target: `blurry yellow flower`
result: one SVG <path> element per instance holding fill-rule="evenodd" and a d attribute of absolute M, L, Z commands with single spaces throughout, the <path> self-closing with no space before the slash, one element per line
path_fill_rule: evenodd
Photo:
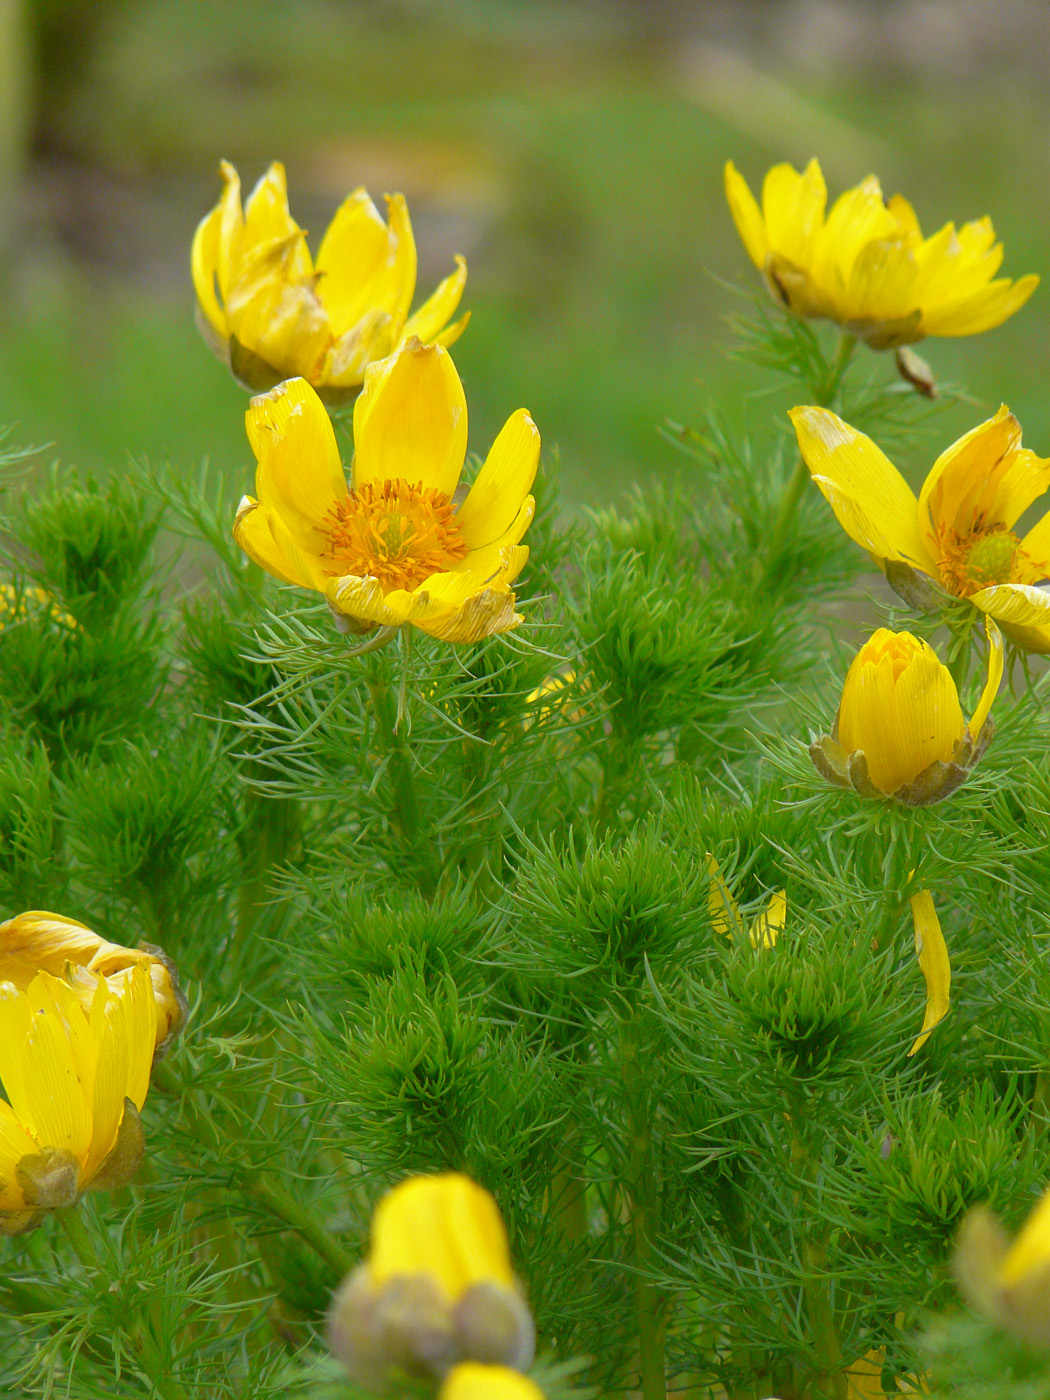
<path fill-rule="evenodd" d="M 797 316 L 832 319 L 877 350 L 902 345 L 930 336 L 963 336 L 997 327 L 1025 303 L 1038 284 L 1038 276 L 994 280 L 1004 252 L 987 217 L 956 229 L 952 222 L 925 240 L 912 206 L 900 194 L 885 202 L 878 180 L 872 175 L 840 196 L 825 217 L 826 187 L 819 164 L 814 158 L 800 175 L 788 163 L 771 167 L 764 180 L 761 209 L 731 161 L 725 167 L 725 189 L 731 212 L 746 250 L 780 301 Z"/>
<path fill-rule="evenodd" d="M 875 443 L 823 407 L 797 407 L 790 413 L 806 465 L 849 536 L 874 556 L 895 588 L 910 602 L 925 604 L 919 594 L 927 578 L 995 619 L 1017 644 L 1027 651 L 1050 652 L 1050 593 L 1035 585 L 1050 577 L 1050 511 L 1020 539 L 1012 528 L 1031 504 L 1050 487 L 1050 462 L 1021 447 L 1021 427 L 1004 404 L 996 415 L 958 440 L 936 460 L 917 497 Z"/>
<path fill-rule="evenodd" d="M 544 1400 L 543 1392 L 529 1379 L 518 1372 L 504 1367 L 482 1365 L 475 1363 L 463 1363 L 453 1368 L 448 1374 L 438 1394 L 438 1400 Z"/>
<path fill-rule="evenodd" d="M 77 620 L 58 605 L 47 590 L 36 586 L 19 587 L 9 582 L 0 582 L 0 630 L 9 622 L 25 618 L 28 606 L 36 605 L 42 609 L 48 606 L 52 619 L 71 629 L 78 628 Z"/>
<path fill-rule="evenodd" d="M 775 945 L 778 934 L 785 924 L 787 911 L 785 891 L 779 890 L 772 895 L 767 907 L 747 930 L 738 906 L 725 882 L 719 865 L 712 853 L 707 854 L 707 865 L 709 876 L 708 911 L 711 924 L 715 931 L 724 936 L 747 933 L 752 946 L 769 948 Z"/>
<path fill-rule="evenodd" d="M 346 1278 L 334 1297 L 329 1316 L 329 1344 L 354 1378 L 366 1385 L 381 1385 L 391 1370 L 398 1368 L 441 1376 L 458 1363 L 467 1360 L 519 1370 L 530 1365 L 535 1345 L 532 1319 L 511 1265 L 506 1233 L 494 1199 L 461 1173 L 410 1178 L 385 1195 L 375 1211 L 370 1252 L 365 1262 Z"/>
<path fill-rule="evenodd" d="M 448 642 L 474 641 L 513 628 L 521 621 L 510 586 L 528 559 L 528 547 L 518 544 L 534 514 L 532 486 L 539 458 L 540 434 L 524 408 L 512 415 L 497 437 L 472 487 L 459 505 L 455 498 L 466 451 L 467 415 L 462 385 L 447 350 L 411 340 L 390 358 L 370 368 L 354 412 L 355 451 L 348 488 L 331 424 L 314 391 L 299 378 L 251 401 L 246 429 L 258 462 L 255 498 L 244 496 L 238 509 L 233 536 L 248 555 L 276 578 L 325 594 L 332 609 L 356 631 L 410 624 Z"/>
<path fill-rule="evenodd" d="M 916 955 L 926 982 L 927 996 L 925 1015 L 921 1030 L 908 1053 L 913 1056 L 925 1043 L 934 1028 L 948 1012 L 951 974 L 949 958 L 946 945 L 930 892 L 924 889 L 910 898 L 910 905 L 913 917 Z"/>
<path fill-rule="evenodd" d="M 859 651 L 848 672 L 832 733 L 811 743 L 809 753 L 819 773 L 837 786 L 851 788 L 863 797 L 892 797 L 907 806 L 927 805 L 944 799 L 960 786 L 988 743 L 994 729 L 988 717 L 1003 673 L 1002 638 L 988 618 L 989 668 L 987 683 L 968 727 L 964 721 L 954 680 L 928 644 L 909 633 L 878 629 Z"/>
<path fill-rule="evenodd" d="M 37 973 L 44 972 L 67 981 L 89 1012 L 99 978 L 105 978 L 115 990 L 128 981 L 134 968 L 143 967 L 148 973 L 153 993 L 156 1023 L 155 1048 L 162 1051 L 184 1022 L 188 1006 L 179 986 L 173 966 L 161 950 L 151 947 L 132 949 L 106 941 L 79 922 L 45 911 L 29 911 L 0 924 L 0 983 L 11 983 L 18 991 L 26 991 Z"/>
<path fill-rule="evenodd" d="M 149 969 L 139 964 L 116 985 L 99 976 L 87 1007 L 70 984 L 46 971 L 38 972 L 22 991 L 11 981 L 0 981 L 0 1078 L 7 1101 L 0 1099 L 0 1233 L 15 1234 L 32 1227 L 41 1211 L 71 1206 L 86 1188 L 109 1189 L 130 1179 L 142 1157 L 143 1139 L 137 1113 L 145 1099 L 156 1038 L 156 1015 Z"/>
<path fill-rule="evenodd" d="M 247 389 L 264 390 L 291 376 L 302 376 L 330 401 L 338 402 L 357 392 L 369 364 L 383 358 L 412 336 L 451 345 L 463 330 L 470 315 L 449 326 L 466 281 L 466 261 L 457 256 L 455 269 L 415 313 L 409 316 L 416 280 L 416 250 L 405 199 L 400 193 L 387 197 L 389 226 L 361 186 L 341 204 L 319 247 L 316 262 L 311 257 L 304 232 L 289 215 L 285 170 L 275 161 L 252 192 L 242 212 L 239 176 L 225 160 L 219 167 L 225 186 L 219 203 L 199 225 L 193 241 L 191 262 L 200 324 L 205 337 Z"/>
<path fill-rule="evenodd" d="M 1044 1349 L 1050 1348 L 1050 1193 L 1049 1189 L 1031 1212 L 1012 1244 L 990 1210 L 982 1206 L 971 1211 L 963 1222 L 953 1263 L 960 1289 L 972 1305 L 1029 1344 Z"/>

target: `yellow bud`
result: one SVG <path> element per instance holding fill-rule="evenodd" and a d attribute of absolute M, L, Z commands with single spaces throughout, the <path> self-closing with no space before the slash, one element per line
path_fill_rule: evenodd
<path fill-rule="evenodd" d="M 511 1265 L 506 1233 L 495 1202 L 489 1194 L 462 1174 L 449 1174 L 411 1178 L 388 1193 L 375 1209 L 370 1256 L 339 1286 L 329 1314 L 329 1345 L 355 1379 L 366 1385 L 381 1385 L 395 1368 L 441 1376 L 458 1361 L 467 1360 L 521 1368 L 531 1363 L 535 1343 L 532 1319 Z"/>
<path fill-rule="evenodd" d="M 989 618 L 989 673 L 984 692 L 969 726 L 964 721 L 954 680 L 928 644 L 909 633 L 879 629 L 859 651 L 848 672 L 832 734 L 811 744 L 810 755 L 819 772 L 837 785 L 851 787 L 864 797 L 891 797 L 908 806 L 927 805 L 949 796 L 964 780 L 981 755 L 993 731 L 987 715 L 1002 675 L 1002 639 Z"/>
<path fill-rule="evenodd" d="M 489 1366 L 472 1363 L 465 1363 L 452 1368 L 438 1394 L 438 1400 L 544 1400 L 543 1393 L 531 1380 L 517 1372 L 500 1366 Z"/>

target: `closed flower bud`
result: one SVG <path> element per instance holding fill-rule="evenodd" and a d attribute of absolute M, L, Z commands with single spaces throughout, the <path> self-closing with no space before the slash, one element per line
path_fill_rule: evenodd
<path fill-rule="evenodd" d="M 105 940 L 80 923 L 46 911 L 29 911 L 0 924 L 0 982 L 8 982 L 24 992 L 40 971 L 66 979 L 89 1013 L 99 977 L 105 978 L 114 987 L 127 981 L 132 969 L 142 966 L 148 970 L 156 1017 L 155 1058 L 162 1054 L 184 1023 L 188 1008 L 172 963 L 160 949 L 148 945 L 134 950 Z"/>
<path fill-rule="evenodd" d="M 524 1296 L 511 1267 L 506 1233 L 493 1197 L 466 1177 L 456 1173 L 408 1179 L 386 1195 L 375 1210 L 370 1255 L 343 1283 L 335 1295 L 329 1317 L 329 1344 L 357 1382 L 380 1386 L 395 1369 L 442 1376 L 460 1361 L 471 1360 L 494 1366 L 520 1368 L 530 1365 L 534 1349 L 534 1327 Z"/>
<path fill-rule="evenodd" d="M 543 1392 L 530 1380 L 516 1371 L 498 1366 L 489 1366 L 473 1363 L 465 1363 L 452 1368 L 438 1394 L 438 1400 L 544 1400 Z"/>
<path fill-rule="evenodd" d="M 822 737 L 810 745 L 810 757 L 820 773 L 837 786 L 849 787 L 864 797 L 890 797 L 907 806 L 927 805 L 944 799 L 960 786 L 985 749 L 994 731 L 988 715 L 1002 675 L 1002 638 L 989 619 L 989 675 L 981 700 L 968 726 L 964 721 L 954 680 L 928 644 L 909 633 L 879 629 L 859 651 L 848 672 L 832 735 Z"/>
<path fill-rule="evenodd" d="M 0 981 L 0 1079 L 6 1099 L 0 1099 L 0 1234 L 16 1234 L 33 1227 L 42 1211 L 70 1207 L 86 1189 L 111 1189 L 127 1182 L 140 1164 L 144 1144 L 138 1114 L 146 1095 L 157 1033 L 154 994 L 148 967 L 140 962 L 112 983 L 103 976 L 95 978 L 89 1004 L 68 981 L 41 970 L 22 989 L 10 980 Z"/>
<path fill-rule="evenodd" d="M 1012 1244 L 988 1207 L 980 1207 L 970 1212 L 961 1228 L 953 1264 L 960 1289 L 971 1305 L 1028 1344 L 1044 1350 L 1050 1349 L 1050 1190 L 1035 1207 Z"/>

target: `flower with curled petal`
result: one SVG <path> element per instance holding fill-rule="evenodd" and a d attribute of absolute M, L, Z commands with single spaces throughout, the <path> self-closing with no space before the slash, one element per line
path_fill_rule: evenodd
<path fill-rule="evenodd" d="M 224 160 L 219 168 L 225 185 L 220 201 L 199 225 L 193 241 L 191 263 L 201 329 L 207 340 L 247 388 L 258 392 L 292 376 L 303 376 L 329 402 L 341 402 L 357 393 L 368 365 L 388 355 L 410 337 L 451 345 L 466 326 L 469 315 L 448 324 L 460 301 L 466 278 L 466 261 L 457 256 L 455 269 L 413 315 L 409 315 L 416 279 L 416 249 L 404 195 L 386 196 L 389 223 L 384 221 L 363 186 L 353 191 L 340 206 L 313 260 L 303 231 L 289 214 L 284 166 L 275 161 L 255 187 L 242 210 L 239 177 L 234 167 Z"/>
<path fill-rule="evenodd" d="M 277 578 L 324 594 L 334 613 L 354 632 L 412 625 L 447 642 L 469 642 L 509 630 L 522 621 L 511 586 L 528 558 L 528 547 L 519 543 L 532 517 L 535 503 L 529 492 L 538 464 L 540 440 L 535 424 L 523 408 L 512 415 L 498 435 L 470 490 L 458 503 L 458 485 L 466 451 L 467 413 L 462 384 L 447 350 L 412 340 L 389 358 L 370 368 L 354 411 L 355 450 L 349 486 L 345 480 L 333 428 L 317 396 L 303 379 L 295 379 L 252 401 L 247 416 L 248 435 L 258 461 L 255 497 L 242 498 L 234 527 L 234 538 L 249 556 Z"/>
<path fill-rule="evenodd" d="M 995 277 L 1004 254 L 987 217 L 956 228 L 952 222 L 925 239 L 911 204 L 899 194 L 885 202 L 878 180 L 872 175 L 840 196 L 825 215 L 827 191 L 819 163 L 814 158 L 801 174 L 785 163 L 770 168 L 764 180 L 761 209 L 731 161 L 725 166 L 725 189 L 733 219 L 749 256 L 766 278 L 773 293 L 789 310 L 800 317 L 831 319 L 875 349 L 897 347 L 931 336 L 960 336 L 978 333 L 999 326 L 1028 300 L 1040 280 L 1032 274 L 1015 281 Z"/>
<path fill-rule="evenodd" d="M 34 1226 L 41 1212 L 71 1206 L 86 1189 L 109 1189 L 127 1182 L 140 1162 L 144 1144 L 138 1113 L 146 1096 L 158 1025 L 149 967 L 140 963 L 112 982 L 104 976 L 95 978 L 89 1001 L 65 979 L 41 970 L 21 989 L 12 981 L 0 981 L 0 1078 L 6 1099 L 0 1099 L 0 1233 L 17 1234 Z"/>
<path fill-rule="evenodd" d="M 848 672 L 832 732 L 812 742 L 809 752 L 814 765 L 827 780 L 869 798 L 891 797 L 905 806 L 929 805 L 944 799 L 960 786 L 983 753 L 994 731 L 988 715 L 1003 674 L 1002 638 L 988 618 L 989 670 L 983 693 L 969 725 L 964 721 L 954 680 L 928 643 L 908 633 L 879 628 L 858 652 Z"/>
<path fill-rule="evenodd" d="M 790 410 L 800 449 L 813 478 L 848 535 L 874 557 L 892 585 L 908 603 L 925 608 L 934 606 L 938 588 L 989 615 L 1021 650 L 1050 653 L 1050 593 L 1037 585 L 1050 578 L 1050 511 L 1022 537 L 1013 531 L 1018 519 L 1050 485 L 1050 461 L 1022 447 L 1020 423 L 1004 404 L 996 415 L 962 437 L 936 459 L 917 498 L 903 477 L 873 441 L 825 408 L 806 406 Z"/>
<path fill-rule="evenodd" d="M 105 977 L 114 988 L 126 983 L 134 967 L 146 968 L 153 991 L 156 1018 L 155 1053 L 161 1055 L 187 1016 L 187 1004 L 171 962 L 160 949 L 149 947 L 133 949 L 106 941 L 81 923 L 47 911 L 28 911 L 0 924 L 0 982 L 9 982 L 20 991 L 25 991 L 39 972 L 66 980 L 89 1011 L 97 980 Z"/>

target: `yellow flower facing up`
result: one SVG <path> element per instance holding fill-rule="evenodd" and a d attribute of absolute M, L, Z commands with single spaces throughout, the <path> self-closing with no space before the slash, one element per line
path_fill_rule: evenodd
<path fill-rule="evenodd" d="M 0 983 L 11 983 L 18 991 L 25 992 L 40 971 L 65 980 L 80 999 L 86 1011 L 90 1010 L 99 978 L 107 980 L 113 990 L 128 983 L 135 968 L 144 968 L 148 974 L 153 994 L 156 1027 L 153 1050 L 160 1055 L 184 1023 L 188 1008 L 171 962 L 161 950 L 152 947 L 132 949 L 108 942 L 80 923 L 46 911 L 29 911 L 0 924 Z"/>
<path fill-rule="evenodd" d="M 785 163 L 772 167 L 764 179 L 761 208 L 731 161 L 725 167 L 725 190 L 733 218 L 748 255 L 765 277 L 775 296 L 798 317 L 831 319 L 878 350 L 911 343 L 928 336 L 960 336 L 978 333 L 999 326 L 1028 300 L 1040 280 L 1032 274 L 1015 281 L 995 277 L 1004 255 L 989 218 L 974 221 L 957 230 L 952 222 L 925 239 L 912 206 L 900 194 L 885 202 L 878 180 L 872 175 L 840 196 L 826 214 L 827 190 L 819 164 L 814 158 L 801 174 Z"/>
<path fill-rule="evenodd" d="M 464 1363 L 453 1368 L 448 1374 L 438 1394 L 438 1400 L 544 1400 L 543 1392 L 530 1380 L 516 1371 L 504 1367 L 482 1365 L 475 1363 Z"/>
<path fill-rule="evenodd" d="M 413 315 L 409 315 L 416 279 L 416 250 L 406 202 L 401 193 L 386 197 L 389 223 L 384 221 L 363 187 L 352 192 L 341 205 L 312 259 L 304 232 L 289 215 L 285 169 L 276 161 L 259 181 L 242 210 L 239 176 L 225 160 L 219 167 L 225 186 L 220 201 L 199 225 L 193 241 L 191 261 L 200 324 L 206 338 L 245 386 L 258 392 L 292 376 L 302 376 L 330 401 L 339 402 L 357 392 L 369 364 L 385 357 L 411 336 L 451 345 L 463 330 L 470 316 L 448 325 L 459 303 L 466 280 L 466 261 L 457 256 L 455 269 Z"/>
<path fill-rule="evenodd" d="M 747 927 L 738 906 L 725 881 L 716 858 L 708 852 L 707 863 L 709 877 L 708 910 L 710 920 L 715 932 L 727 937 L 746 932 L 752 946 L 770 948 L 774 946 L 778 935 L 786 921 L 787 908 L 785 891 L 781 890 L 773 894 L 766 909 Z"/>
<path fill-rule="evenodd" d="M 156 1037 L 156 1014 L 149 968 L 139 963 L 113 985 L 104 976 L 96 979 L 88 1006 L 70 983 L 45 971 L 38 972 L 21 991 L 12 981 L 0 981 L 0 1078 L 7 1101 L 0 1099 L 0 1233 L 15 1234 L 33 1227 L 42 1211 L 71 1206 L 85 1189 L 110 1189 L 127 1181 L 138 1167 L 144 1144 L 138 1113 L 146 1096 Z"/>
<path fill-rule="evenodd" d="M 412 339 L 390 358 L 370 368 L 354 411 L 355 450 L 349 486 L 345 480 L 333 428 L 320 401 L 305 380 L 295 379 L 252 401 L 247 416 L 247 432 L 258 462 L 255 497 L 241 499 L 233 534 L 244 552 L 277 578 L 324 594 L 331 608 L 354 632 L 409 624 L 450 643 L 474 641 L 512 628 L 522 621 L 511 586 L 526 562 L 529 548 L 519 543 L 535 511 L 530 490 L 538 465 L 540 438 L 534 422 L 522 408 L 502 428 L 465 499 L 457 505 L 457 490 L 467 444 L 467 409 L 462 384 L 447 350 Z"/>
<path fill-rule="evenodd" d="M 801 451 L 812 476 L 848 535 L 875 558 L 891 583 L 910 604 L 928 607 L 934 600 L 931 582 L 995 619 L 1017 645 L 1028 651 L 1050 652 L 1050 593 L 1036 585 L 1050 577 L 1050 511 L 1021 538 L 1013 531 L 1018 519 L 1050 486 L 1050 462 L 1022 447 L 1020 424 L 1004 405 L 995 416 L 960 438 L 936 460 L 918 496 L 873 441 L 824 408 L 805 406 L 790 411 Z"/>
<path fill-rule="evenodd" d="M 1003 668 L 1002 638 L 988 619 L 989 673 L 983 693 L 969 725 L 964 721 L 955 682 L 927 643 L 909 633 L 878 629 L 857 654 L 848 672 L 832 733 L 813 742 L 809 751 L 814 765 L 827 780 L 870 798 L 890 797 L 907 806 L 928 805 L 946 798 L 960 786 L 988 744 L 994 730 L 988 715 L 1001 680 Z"/>
<path fill-rule="evenodd" d="M 380 1387 L 394 1370 L 443 1376 L 455 1365 L 468 1361 L 523 1371 L 532 1361 L 535 1337 L 531 1316 L 511 1266 L 506 1232 L 493 1197 L 464 1175 L 448 1174 L 410 1178 L 383 1197 L 374 1214 L 371 1247 L 367 1260 L 345 1279 L 334 1297 L 329 1316 L 329 1345 L 356 1381 Z"/>
<path fill-rule="evenodd" d="M 973 1209 L 962 1224 L 953 1263 L 960 1290 L 973 1306 L 1030 1345 L 1050 1350 L 1050 1190 L 1046 1192 L 1030 1214 L 1012 1243 L 989 1208 L 984 1206 Z"/>

